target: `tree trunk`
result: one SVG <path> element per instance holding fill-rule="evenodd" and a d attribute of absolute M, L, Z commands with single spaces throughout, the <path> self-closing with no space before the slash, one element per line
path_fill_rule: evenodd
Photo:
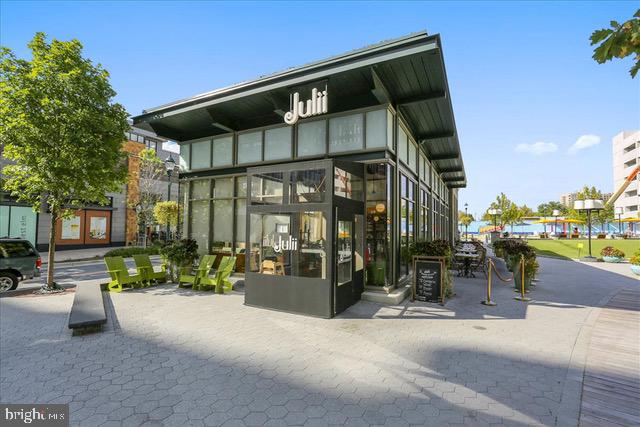
<path fill-rule="evenodd" d="M 50 289 L 54 288 L 54 267 L 56 232 L 56 228 L 57 212 L 51 210 L 50 230 L 48 256 L 47 274 L 46 287 Z"/>

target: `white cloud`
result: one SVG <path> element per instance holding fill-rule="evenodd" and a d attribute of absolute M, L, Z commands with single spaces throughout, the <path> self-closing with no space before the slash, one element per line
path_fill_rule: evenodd
<path fill-rule="evenodd" d="M 529 144 L 525 143 L 521 143 L 516 146 L 515 151 L 520 152 L 532 154 L 537 156 L 558 151 L 558 146 L 554 143 L 544 142 L 540 141 L 533 143 Z"/>
<path fill-rule="evenodd" d="M 597 145 L 601 142 L 601 138 L 597 135 L 587 134 L 588 135 L 583 135 L 578 138 L 574 144 L 570 147 L 568 151 L 570 154 L 574 154 L 581 150 Z"/>

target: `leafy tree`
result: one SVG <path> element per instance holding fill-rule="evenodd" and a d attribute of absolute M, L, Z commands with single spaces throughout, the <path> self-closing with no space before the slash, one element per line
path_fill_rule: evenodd
<path fill-rule="evenodd" d="M 602 64 L 614 58 L 624 58 L 630 55 L 634 55 L 635 62 L 629 72 L 634 79 L 640 68 L 640 9 L 634 13 L 633 18 L 621 24 L 616 21 L 610 21 L 611 28 L 607 28 L 594 31 L 590 37 L 591 45 L 598 45 L 594 50 L 593 59 Z"/>
<path fill-rule="evenodd" d="M 526 204 L 519 208 L 521 212 L 521 218 L 534 216 L 534 213 L 532 209 L 530 208 L 529 208 Z"/>
<path fill-rule="evenodd" d="M 557 201 L 549 201 L 549 202 L 538 205 L 537 212 L 539 216 L 545 217 L 549 217 L 553 215 L 553 210 L 558 210 L 562 216 L 566 215 L 569 210 L 566 206 L 561 203 Z"/>
<path fill-rule="evenodd" d="M 153 212 L 154 217 L 156 222 L 161 225 L 167 225 L 173 228 L 176 228 L 179 218 L 179 207 L 178 202 L 174 201 L 159 201 L 155 206 Z"/>
<path fill-rule="evenodd" d="M 82 44 L 77 40 L 47 42 L 45 34 L 37 33 L 28 45 L 32 54 L 31 60 L 20 59 L 8 48 L 2 47 L 0 53 L 0 142 L 4 147 L 4 156 L 13 163 L 4 167 L 5 182 L 2 186 L 19 200 L 30 204 L 36 211 L 47 208 L 51 214 L 48 272 L 43 290 L 59 289 L 54 282 L 54 266 L 56 231 L 56 221 L 64 217 L 69 209 L 77 209 L 94 202 L 107 203 L 105 193 L 119 190 L 126 179 L 127 169 L 121 149 L 128 126 L 126 110 L 119 104 L 111 102 L 115 94 L 110 85 L 108 72 L 82 56 Z"/>
<path fill-rule="evenodd" d="M 154 223 L 154 208 L 156 204 L 162 200 L 162 195 L 157 183 L 166 175 L 164 164 L 153 149 L 144 149 L 138 154 L 139 162 L 139 175 L 138 184 L 139 188 L 138 195 L 130 203 L 130 208 L 135 209 L 137 214 L 138 224 L 142 225 L 142 229 L 146 231 L 146 225 Z"/>
<path fill-rule="evenodd" d="M 596 212 L 594 216 L 592 212 L 592 219 L 601 224 L 603 230 L 605 229 L 607 222 L 614 220 L 614 207 L 612 203 L 603 209 Z M 583 189 L 578 192 L 577 197 L 578 200 L 595 199 L 603 200 L 603 193 L 599 190 L 592 186 L 593 187 L 584 186 Z M 583 213 L 579 213 L 572 209 L 572 217 L 582 219 L 580 220 L 586 221 L 587 215 Z"/>
<path fill-rule="evenodd" d="M 494 216 L 488 213 L 490 209 L 502 209 L 502 214 L 497 217 L 497 224 L 501 227 L 503 227 L 510 222 L 509 209 L 513 203 L 504 193 L 499 193 L 501 194 L 496 197 L 496 201 L 492 202 L 483 215 L 481 220 L 487 221 L 491 221 L 493 224 Z"/>

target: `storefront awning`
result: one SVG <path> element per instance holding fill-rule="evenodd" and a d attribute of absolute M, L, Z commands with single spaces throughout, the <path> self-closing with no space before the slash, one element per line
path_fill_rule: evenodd
<path fill-rule="evenodd" d="M 465 187 L 466 181 L 444 64 L 440 37 L 422 32 L 381 43 L 316 62 L 150 109 L 133 118 L 134 126 L 156 132 L 160 136 L 181 142 L 230 132 L 283 123 L 283 114 L 290 109 L 289 97 L 292 92 L 326 85 L 330 92 L 329 111 L 333 113 L 389 103 L 400 113 L 411 128 L 412 133 L 421 145 L 449 187 Z"/>

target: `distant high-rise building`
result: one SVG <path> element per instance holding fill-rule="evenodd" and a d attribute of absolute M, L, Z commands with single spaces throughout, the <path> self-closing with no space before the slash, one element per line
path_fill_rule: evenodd
<path fill-rule="evenodd" d="M 573 192 L 574 193 L 566 193 L 561 195 L 560 198 L 560 203 L 567 207 L 571 208 L 573 207 L 573 203 L 576 199 L 577 197 L 577 193 Z"/>
<path fill-rule="evenodd" d="M 624 131 L 614 136 L 612 145 L 613 153 L 613 178 L 614 190 L 617 189 L 640 163 L 640 130 L 633 131 Z M 639 195 L 640 187 L 640 174 L 635 181 L 631 183 L 615 202 L 616 213 L 620 209 L 623 218 L 638 217 L 639 213 L 640 199 Z"/>

